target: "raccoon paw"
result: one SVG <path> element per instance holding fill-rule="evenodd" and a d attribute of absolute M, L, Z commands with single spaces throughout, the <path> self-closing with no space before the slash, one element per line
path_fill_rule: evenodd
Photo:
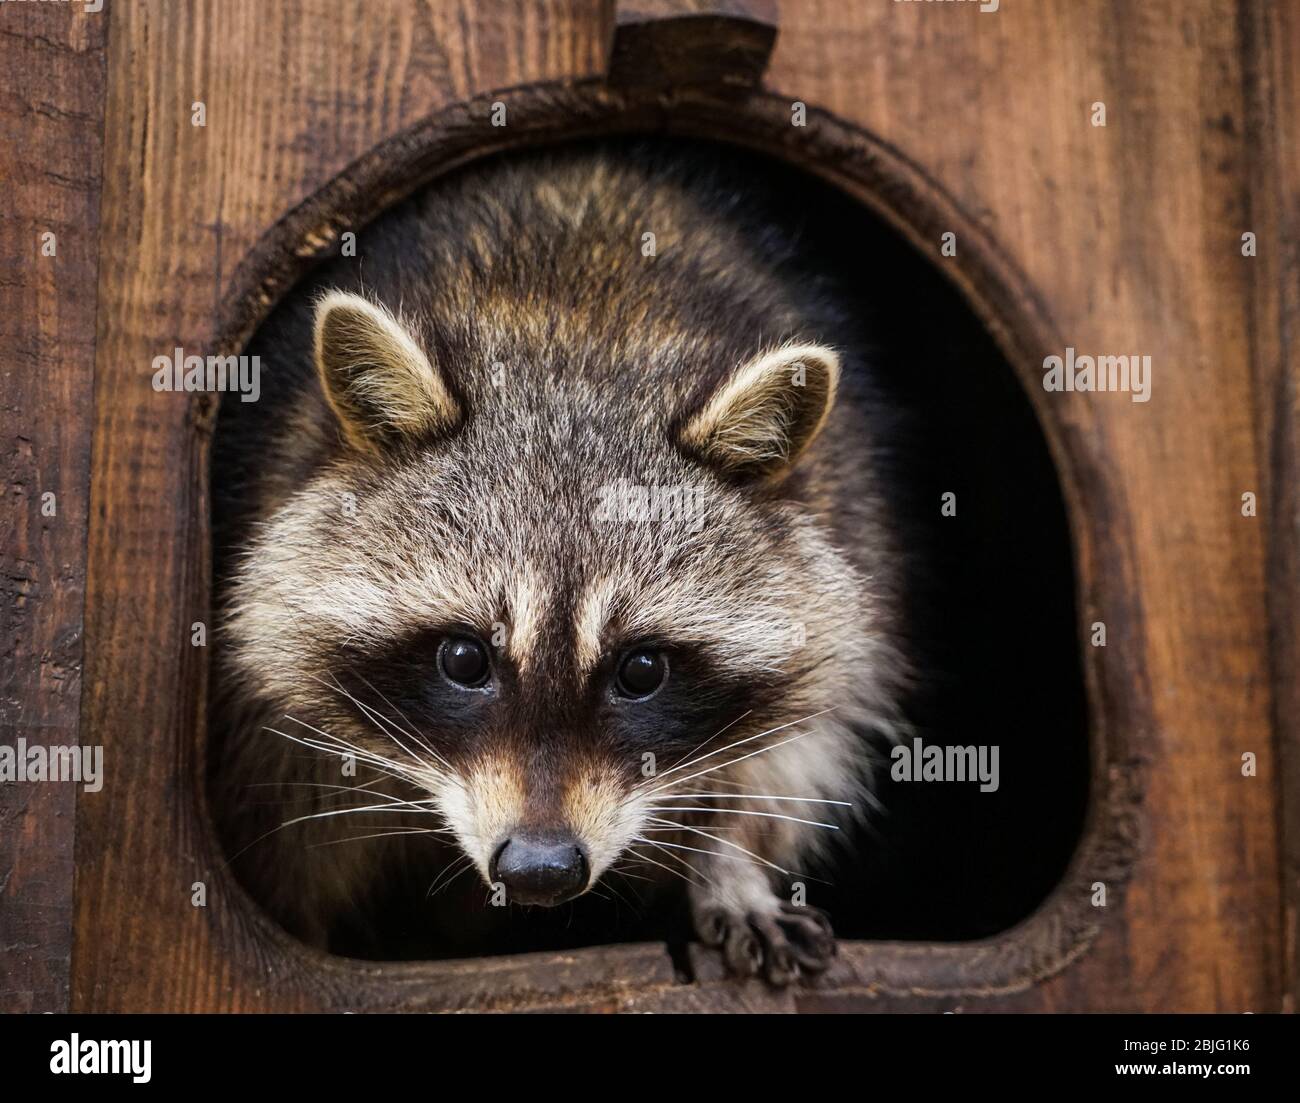
<path fill-rule="evenodd" d="M 826 969 L 837 948 L 829 919 L 817 909 L 783 903 L 775 910 L 752 910 L 744 913 L 730 912 L 720 908 L 706 909 L 697 916 L 697 933 L 705 944 L 719 949 L 727 968 L 737 977 L 750 977 L 760 973 L 773 986 L 785 986 L 801 973 L 816 973 Z"/>

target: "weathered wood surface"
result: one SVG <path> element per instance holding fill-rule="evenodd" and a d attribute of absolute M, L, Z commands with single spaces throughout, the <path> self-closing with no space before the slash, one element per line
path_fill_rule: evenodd
<path fill-rule="evenodd" d="M 0 70 L 5 76 L 0 101 L 0 481 L 0 744 L 16 746 L 19 739 L 44 746 L 78 745 L 95 315 L 106 18 L 64 5 L 0 5 Z M 72 784 L 0 784 L 0 1010 L 67 1010 L 72 939 L 72 887 L 76 792 Z"/>
<path fill-rule="evenodd" d="M 1267 593 L 1273 654 L 1274 716 L 1282 761 L 1277 780 L 1282 803 L 1284 1004 L 1293 1013 L 1300 993 L 1300 753 L 1300 343 L 1300 176 L 1300 7 L 1278 3 L 1245 22 L 1249 81 L 1254 107 L 1249 132 L 1258 136 L 1249 173 L 1259 185 L 1251 190 L 1251 212 L 1262 226 L 1273 226 L 1273 248 L 1260 256 L 1264 263 L 1254 271 L 1254 325 L 1258 438 L 1266 476 L 1265 498 L 1270 505 Z"/>
<path fill-rule="evenodd" d="M 598 0 L 507 4 L 369 2 L 357 17 L 324 0 L 110 4 L 99 281 L 82 740 L 104 744 L 109 777 L 103 793 L 78 799 L 73 1007 L 84 1009 L 283 1009 L 449 1006 L 897 1008 L 1273 1010 L 1294 987 L 1294 951 L 1285 947 L 1279 815 L 1284 747 L 1295 809 L 1295 400 L 1297 92 L 1294 70 L 1300 19 L 1285 3 L 1047 0 L 982 14 L 974 4 L 783 2 L 765 87 L 875 133 L 952 199 L 969 249 L 1025 275 L 1024 302 L 1010 304 L 1081 352 L 1152 355 L 1151 402 L 1115 395 L 1035 395 L 1056 445 L 1094 485 L 1065 488 L 1088 536 L 1083 614 L 1120 625 L 1093 677 L 1101 713 L 1147 721 L 1108 736 L 1102 790 L 1142 828 L 1138 861 L 1081 959 L 1023 971 L 1016 991 L 976 992 L 959 980 L 975 958 L 1015 954 L 1016 946 L 973 947 L 956 967 L 950 949 L 849 946 L 835 977 L 846 989 L 773 997 L 711 978 L 684 992 L 660 947 L 626 947 L 526 961 L 378 968 L 317 959 L 271 931 L 224 877 L 192 795 L 199 790 L 203 652 L 189 646 L 189 624 L 207 618 L 204 463 L 208 410 L 149 388 L 151 358 L 176 346 L 210 352 L 263 235 L 379 143 L 463 100 L 520 84 L 601 74 L 614 13 Z M 1295 932 L 1295 812 L 1290 813 L 1287 929 Z M 963 235 L 952 275 L 978 298 L 976 282 Z M 479 124 L 491 144 L 486 112 L 458 119 L 462 137 Z M 190 884 L 210 884 L 209 907 L 190 907 Z M 1243 492 L 1259 493 L 1260 517 L 1241 516 Z M 1244 231 L 1258 234 L 1259 256 L 1242 257 Z M 1258 777 L 1241 776 L 1242 753 L 1258 755 Z M 205 103 L 206 127 L 190 125 L 193 102 Z M 1090 125 L 1095 102 L 1106 104 L 1107 126 Z"/>

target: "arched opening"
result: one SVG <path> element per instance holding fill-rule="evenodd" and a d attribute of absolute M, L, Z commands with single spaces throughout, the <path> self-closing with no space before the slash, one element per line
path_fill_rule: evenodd
<path fill-rule="evenodd" d="M 876 810 L 836 848 L 835 856 L 809 890 L 809 901 L 831 912 L 841 938 L 959 940 L 991 936 L 1031 914 L 1060 880 L 1080 838 L 1088 794 L 1088 729 L 1068 523 L 1055 466 L 1028 399 L 1004 356 L 941 270 L 939 250 L 927 257 L 860 204 L 806 172 L 755 153 L 677 138 L 682 156 L 724 162 L 737 188 L 762 184 L 765 200 L 848 296 L 870 342 L 873 379 L 893 421 L 882 469 L 903 549 L 907 646 L 916 674 L 903 708 L 909 726 L 900 754 L 877 772 Z M 446 957 L 685 936 L 682 912 L 643 907 L 630 883 L 617 895 L 585 897 L 554 912 L 516 916 L 481 940 L 448 939 Z M 214 497 L 218 595 L 248 515 L 238 487 L 221 483 L 257 460 L 244 452 L 286 416 L 271 366 L 261 404 L 225 403 L 217 423 Z M 971 747 L 986 773 L 982 778 L 928 778 L 920 757 L 925 748 Z M 410 900 L 395 891 L 392 909 L 408 913 L 395 927 L 426 931 L 447 900 Z M 287 295 L 313 295 L 347 264 L 380 263 L 361 247 L 354 261 L 343 255 Z M 636 156 L 645 144 L 604 139 L 616 156 Z M 478 886 L 467 886 L 454 906 L 472 909 Z M 259 330 L 248 351 L 267 351 Z M 403 217 L 400 207 L 375 221 Z M 275 311 L 264 327 L 275 333 Z"/>

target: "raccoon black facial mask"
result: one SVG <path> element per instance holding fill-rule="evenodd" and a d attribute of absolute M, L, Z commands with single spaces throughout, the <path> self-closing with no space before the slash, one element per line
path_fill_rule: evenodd
<path fill-rule="evenodd" d="M 345 928 L 387 937 L 377 902 L 409 882 L 417 895 L 458 858 L 487 885 L 485 905 L 566 902 L 600 884 L 617 863 L 665 892 L 686 892 L 697 931 L 739 974 L 760 971 L 775 984 L 824 966 L 834 946 L 824 917 L 802 903 L 801 883 L 841 818 L 863 807 L 868 779 L 862 731 L 889 725 L 899 679 L 889 525 L 874 480 L 863 364 L 845 308 L 737 179 L 644 146 L 636 154 L 570 153 L 502 161 L 436 184 L 359 236 L 364 273 L 340 260 L 320 273 L 316 295 L 288 302 L 264 336 L 281 354 L 281 422 L 259 442 L 238 566 L 222 583 L 223 645 L 217 676 L 223 736 L 215 769 L 223 828 L 244 880 L 290 930 L 325 947 Z M 644 226 L 659 235 L 654 258 L 637 248 Z M 392 827 L 357 840 L 379 818 Z"/>

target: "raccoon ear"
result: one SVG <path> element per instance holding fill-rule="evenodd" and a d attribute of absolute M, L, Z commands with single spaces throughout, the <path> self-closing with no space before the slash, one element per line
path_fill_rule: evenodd
<path fill-rule="evenodd" d="M 355 294 L 332 290 L 319 299 L 315 312 L 314 347 L 316 365 L 325 394 L 350 445 L 362 451 L 375 452 L 387 444 L 444 433 L 455 427 L 461 417 L 459 406 L 441 376 L 406 328 L 386 309 Z"/>
<path fill-rule="evenodd" d="M 760 354 L 736 370 L 689 421 L 679 435 L 682 444 L 714 468 L 731 477 L 746 479 L 772 477 L 787 470 L 817 435 L 831 408 L 839 376 L 839 358 L 833 349 L 815 343 L 783 346 Z"/>

